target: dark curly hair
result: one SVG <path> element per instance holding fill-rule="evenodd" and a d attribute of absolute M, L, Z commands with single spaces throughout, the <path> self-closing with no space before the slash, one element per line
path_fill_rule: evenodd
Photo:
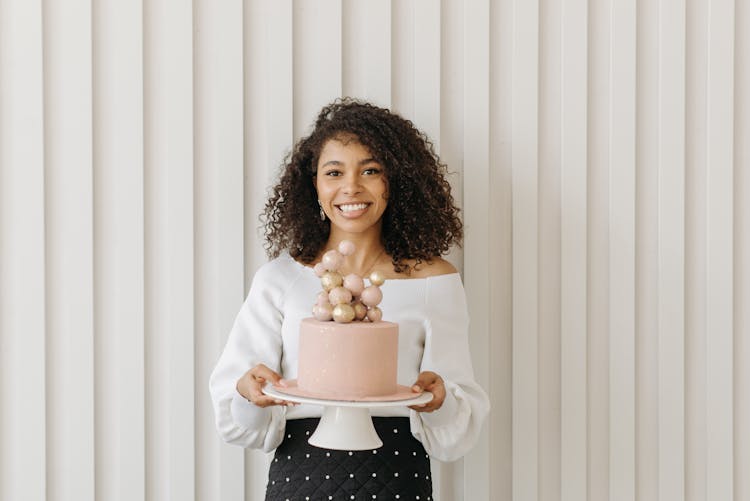
<path fill-rule="evenodd" d="M 279 181 L 272 190 L 261 217 L 265 232 L 265 249 L 272 259 L 286 249 L 291 256 L 305 263 L 312 263 L 326 245 L 330 227 L 328 219 L 321 221 L 313 179 L 316 173 L 320 152 L 329 139 L 353 140 L 368 148 L 372 155 L 384 168 L 388 189 L 388 203 L 382 218 L 382 242 L 397 272 L 409 273 L 412 269 L 406 260 L 414 260 L 415 265 L 446 253 L 453 244 L 461 245 L 463 235 L 462 224 L 446 177 L 447 169 L 439 160 L 429 139 L 409 121 L 386 109 L 349 98 L 341 98 L 324 107 L 318 115 L 312 133 L 299 141 L 285 160 Z"/>

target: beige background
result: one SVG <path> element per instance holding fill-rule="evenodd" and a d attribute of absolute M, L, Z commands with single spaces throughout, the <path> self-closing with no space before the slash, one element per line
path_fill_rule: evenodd
<path fill-rule="evenodd" d="M 256 268 L 264 261 L 256 216 L 284 153 L 307 128 L 320 106 L 341 94 L 366 98 L 404 114 L 427 132 L 454 173 L 451 179 L 466 222 L 466 245 L 449 257 L 462 270 L 472 314 L 472 347 L 477 377 L 491 396 L 493 409 L 480 444 L 463 461 L 435 466 L 435 497 L 442 500 L 590 501 L 651 500 L 750 501 L 750 182 L 749 166 L 750 8 L 744 0 L 323 0 L 144 0 L 0 0 L 0 499 L 9 501 L 166 500 L 262 500 L 266 456 L 220 444 L 214 431 L 207 391 L 207 378 Z"/>

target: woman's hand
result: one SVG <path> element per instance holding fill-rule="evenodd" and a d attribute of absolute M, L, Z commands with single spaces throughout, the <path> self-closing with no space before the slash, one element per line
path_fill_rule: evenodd
<path fill-rule="evenodd" d="M 259 364 L 246 372 L 238 381 L 236 387 L 239 394 L 255 405 L 262 407 L 266 407 L 274 405 L 295 405 L 294 403 L 272 397 L 265 394 L 262 391 L 263 386 L 268 382 L 283 387 L 287 385 L 279 374 L 262 364 Z"/>
<path fill-rule="evenodd" d="M 423 390 L 433 393 L 433 399 L 428 403 L 411 406 L 408 407 L 419 412 L 433 412 L 441 407 L 445 399 L 446 393 L 443 379 L 436 373 L 430 371 L 426 371 L 419 374 L 416 382 L 412 387 L 412 391 L 420 394 Z"/>

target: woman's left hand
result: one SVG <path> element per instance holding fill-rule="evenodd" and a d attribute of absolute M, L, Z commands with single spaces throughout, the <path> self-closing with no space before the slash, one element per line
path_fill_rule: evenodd
<path fill-rule="evenodd" d="M 436 373 L 430 371 L 426 371 L 419 374 L 416 383 L 412 386 L 412 390 L 416 393 L 420 393 L 424 390 L 430 392 L 434 395 L 432 400 L 424 404 L 409 406 L 409 408 L 419 412 L 432 412 L 440 408 L 444 402 L 446 393 L 443 379 Z"/>

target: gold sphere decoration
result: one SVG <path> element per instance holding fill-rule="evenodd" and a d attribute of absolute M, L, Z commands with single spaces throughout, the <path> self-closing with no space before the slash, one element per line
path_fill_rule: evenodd
<path fill-rule="evenodd" d="M 339 304 L 334 307 L 333 312 L 333 320 L 339 323 L 350 323 L 355 317 L 355 312 L 351 305 L 347 304 Z"/>
<path fill-rule="evenodd" d="M 385 281 L 385 277 L 383 273 L 379 271 L 373 271 L 369 276 L 369 280 L 372 285 L 381 286 Z"/>

